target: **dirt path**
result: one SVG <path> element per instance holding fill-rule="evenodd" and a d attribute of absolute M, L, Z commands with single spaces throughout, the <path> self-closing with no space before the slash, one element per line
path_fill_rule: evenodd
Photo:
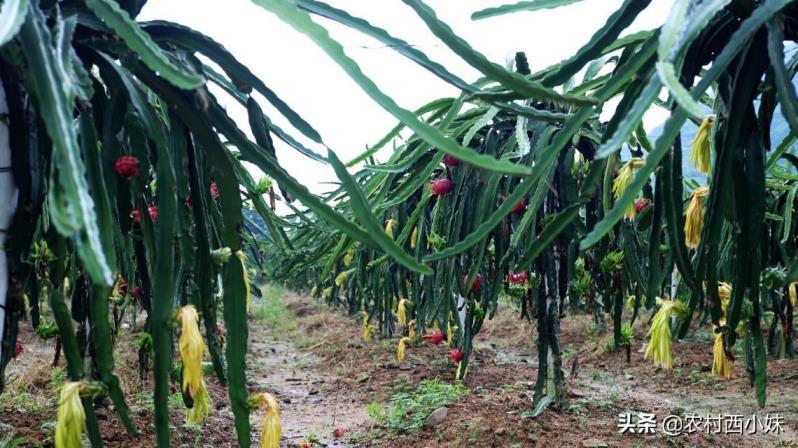
<path fill-rule="evenodd" d="M 615 448 L 657 447 L 688 448 L 798 446 L 798 400 L 796 394 L 798 359 L 768 361 L 768 406 L 759 410 L 740 360 L 731 380 L 720 380 L 711 375 L 711 340 L 700 334 L 674 345 L 674 369 L 656 369 L 637 349 L 645 340 L 645 328 L 637 327 L 635 349 L 628 363 L 623 353 L 603 350 L 610 335 L 592 332 L 589 317 L 575 316 L 562 322 L 564 365 L 571 395 L 566 409 L 550 409 L 534 419 L 527 417 L 532 401 L 537 366 L 533 326 L 517 318 L 517 311 L 504 305 L 494 320 L 487 322 L 475 340 L 471 371 L 463 384 L 468 392 L 447 404 L 448 415 L 438 427 L 409 429 L 387 419 L 415 411 L 408 404 L 441 397 L 418 389 L 422 383 L 437 382 L 440 391 L 456 382 L 447 344 L 435 346 L 419 341 L 410 346 L 404 363 L 396 362 L 396 337 L 361 341 L 361 322 L 321 303 L 276 287 L 265 287 L 264 298 L 253 301 L 247 360 L 249 392 L 270 392 L 280 400 L 283 428 L 282 447 L 310 446 L 315 447 L 425 448 L 432 447 L 570 447 L 607 446 Z M 51 448 L 55 421 L 53 391 L 64 378 L 64 367 L 52 369 L 53 341 L 40 341 L 26 325 L 20 335 L 26 351 L 8 370 L 11 380 L 7 393 L 0 395 L 0 440 L 10 426 L 27 447 Z M 672 414 L 779 414 L 785 418 L 781 436 L 732 436 L 695 433 L 675 437 L 618 433 L 619 413 L 655 412 L 659 418 Z M 138 359 L 134 344 L 135 330 L 119 333 L 116 367 L 137 424 L 143 433 L 137 437 L 128 435 L 112 411 L 102 404 L 96 408 L 106 446 L 153 447 L 151 381 L 138 379 Z M 215 404 L 207 421 L 201 426 L 184 425 L 185 408 L 175 385 L 169 404 L 173 446 L 231 448 L 237 446 L 227 391 L 212 375 L 206 378 Z M 259 446 L 263 412 L 257 411 L 252 415 L 253 446 Z M 336 427 L 347 430 L 343 437 L 333 435 Z"/>
<path fill-rule="evenodd" d="M 349 429 L 363 424 L 368 420 L 363 406 L 351 398 L 345 386 L 333 376 L 323 371 L 318 358 L 312 353 L 320 344 L 303 351 L 298 350 L 292 336 L 281 334 L 261 324 L 255 324 L 251 329 L 248 362 L 250 389 L 270 392 L 280 400 L 283 430 L 282 446 L 294 447 L 306 440 L 314 442 L 315 446 L 348 447 L 348 437 L 336 438 L 333 431 L 337 428 Z M 258 422 L 263 415 L 259 412 L 252 422 Z"/>

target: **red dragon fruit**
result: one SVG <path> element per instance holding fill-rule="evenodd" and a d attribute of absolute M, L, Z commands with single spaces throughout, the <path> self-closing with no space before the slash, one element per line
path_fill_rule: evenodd
<path fill-rule="evenodd" d="M 153 222 L 157 221 L 158 215 L 158 207 L 156 206 L 149 206 L 148 209 L 148 213 L 150 217 L 151 221 L 153 221 Z"/>
<path fill-rule="evenodd" d="M 457 158 L 448 154 L 447 154 L 443 157 L 443 161 L 444 165 L 449 166 L 449 167 L 458 166 L 460 162 Z"/>
<path fill-rule="evenodd" d="M 527 200 L 526 198 L 522 198 L 512 209 L 512 213 L 517 214 L 521 213 L 525 211 L 527 206 Z"/>
<path fill-rule="evenodd" d="M 528 279 L 528 273 L 525 271 L 518 273 L 511 271 L 508 274 L 508 282 L 512 284 L 525 284 Z"/>
<path fill-rule="evenodd" d="M 135 177 L 139 174 L 139 161 L 136 157 L 130 156 L 121 156 L 115 161 L 113 168 L 116 173 L 121 177 L 127 180 L 129 180 Z"/>
<path fill-rule="evenodd" d="M 433 195 L 444 196 L 448 194 L 452 190 L 453 186 L 453 182 L 448 179 L 445 178 L 436 180 L 431 183 L 431 190 Z"/>
<path fill-rule="evenodd" d="M 439 345 L 444 339 L 443 333 L 439 330 L 433 330 L 423 336 L 423 338 L 429 342 L 434 345 Z"/>
<path fill-rule="evenodd" d="M 459 349 L 455 348 L 449 353 L 449 357 L 452 361 L 456 363 L 460 362 L 463 358 L 464 356 L 463 352 Z"/>
<path fill-rule="evenodd" d="M 638 199 L 635 203 L 635 209 L 637 213 L 639 213 L 643 211 L 649 204 L 649 200 L 645 198 L 640 198 L 642 199 Z"/>
<path fill-rule="evenodd" d="M 482 285 L 483 278 L 481 274 L 477 274 L 474 279 L 473 283 L 471 285 L 471 292 L 477 293 L 475 292 L 477 292 L 481 289 Z M 468 275 L 467 274 L 463 276 L 463 285 L 465 286 L 468 279 Z"/>

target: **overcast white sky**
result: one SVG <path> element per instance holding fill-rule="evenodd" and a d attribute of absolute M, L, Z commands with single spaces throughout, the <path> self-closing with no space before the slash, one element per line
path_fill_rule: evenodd
<path fill-rule="evenodd" d="M 283 23 L 275 16 L 246 0 L 150 0 L 140 16 L 140 20 L 162 19 L 180 23 L 198 30 L 220 42 L 321 133 L 325 142 L 344 160 L 349 160 L 380 139 L 398 121 L 377 105 L 329 58 L 308 39 Z M 427 0 L 428 4 L 462 37 L 491 60 L 501 64 L 517 51 L 525 51 L 533 72 L 560 61 L 577 51 L 620 5 L 623 0 L 587 0 L 553 10 L 525 12 L 477 21 L 469 19 L 473 11 L 502 4 L 509 0 Z M 457 95 L 456 90 L 419 66 L 373 40 L 333 22 L 313 17 L 317 22 L 322 23 L 375 82 L 404 108 L 414 109 L 436 98 Z M 435 38 L 411 9 L 399 0 L 325 0 L 330 4 L 363 18 L 407 41 L 467 81 L 474 81 L 479 75 Z M 337 179 L 330 168 L 300 155 L 284 145 L 279 145 L 277 155 L 284 167 L 313 191 L 320 192 L 330 189 L 324 183 Z M 672 0 L 653 0 L 651 5 L 624 34 L 656 27 L 666 20 Z M 299 136 L 264 100 L 261 104 L 274 122 Z M 247 129 L 246 114 L 229 100 L 227 110 Z M 663 119 L 661 114 L 646 117 L 646 127 L 650 129 Z"/>

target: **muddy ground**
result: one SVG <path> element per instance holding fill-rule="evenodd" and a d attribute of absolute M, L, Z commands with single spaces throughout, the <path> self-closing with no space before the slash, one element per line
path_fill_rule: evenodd
<path fill-rule="evenodd" d="M 731 381 L 711 376 L 712 335 L 701 329 L 673 347 L 674 369 L 660 370 L 642 358 L 645 339 L 644 319 L 637 324 L 628 362 L 625 351 L 608 351 L 608 335 L 599 333 L 588 316 L 567 316 L 562 322 L 563 357 L 570 402 L 564 409 L 549 409 L 533 419 L 530 415 L 536 372 L 535 326 L 521 320 L 513 307 L 504 304 L 476 339 L 471 368 L 462 386 L 454 384 L 454 366 L 448 359 L 449 347 L 420 342 L 408 348 L 404 363 L 396 363 L 396 338 L 361 341 L 358 321 L 318 303 L 276 287 L 266 287 L 263 299 L 255 302 L 251 319 L 249 358 L 247 364 L 250 391 L 271 391 L 281 402 L 283 425 L 283 446 L 448 447 L 474 446 L 495 447 L 743 447 L 798 446 L 798 360 L 769 360 L 768 405 L 759 410 L 741 361 L 737 361 Z M 18 443 L 10 446 L 52 447 L 55 415 L 54 388 L 64 380 L 63 368 L 51 366 L 54 352 L 52 341 L 39 341 L 24 322 L 21 339 L 26 351 L 8 368 L 9 385 L 0 399 L 0 448 L 5 437 Z M 98 403 L 97 412 L 106 446 L 153 447 L 151 381 L 140 379 L 132 331 L 121 332 L 116 344 L 117 370 L 142 435 L 133 438 L 126 433 L 109 404 Z M 690 434 L 668 437 L 658 425 L 654 434 L 620 434 L 618 428 L 619 414 L 654 413 L 660 425 L 665 416 L 733 414 L 782 417 L 781 433 L 723 434 L 702 428 Z M 185 412 L 175 385 L 170 403 L 173 447 L 236 447 L 232 416 L 225 390 L 212 376 L 207 377 L 213 404 L 210 417 L 203 426 L 184 425 Z M 423 427 L 424 419 L 440 400 L 450 400 L 446 417 L 435 427 Z M 261 413 L 252 416 L 254 446 L 258 446 Z"/>

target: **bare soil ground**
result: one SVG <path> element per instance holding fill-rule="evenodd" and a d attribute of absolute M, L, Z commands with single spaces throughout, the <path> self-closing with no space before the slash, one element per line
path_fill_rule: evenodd
<path fill-rule="evenodd" d="M 768 367 L 768 406 L 759 410 L 741 361 L 736 362 L 733 379 L 726 381 L 711 376 L 711 334 L 701 330 L 673 346 L 674 369 L 659 369 L 643 359 L 644 322 L 637 322 L 629 363 L 624 351 L 607 351 L 607 334 L 600 334 L 587 316 L 567 316 L 562 322 L 564 364 L 570 395 L 567 409 L 551 409 L 534 418 L 529 417 L 536 374 L 535 329 L 507 305 L 501 307 L 495 319 L 486 323 L 476 342 L 464 396 L 447 405 L 449 412 L 441 424 L 431 428 L 410 429 L 392 428 L 386 417 L 399 393 L 412 395 L 415 387 L 425 380 L 439 379 L 443 384 L 454 383 L 454 366 L 448 359 L 449 347 L 420 343 L 408 348 L 406 360 L 400 364 L 395 359 L 397 338 L 361 341 L 359 321 L 306 298 L 270 286 L 263 301 L 256 301 L 251 322 L 248 367 L 250 391 L 269 391 L 280 399 L 284 432 L 282 446 L 294 447 L 310 441 L 310 446 L 443 447 L 475 446 L 480 447 L 747 447 L 798 446 L 798 360 L 770 360 Z M 52 368 L 53 341 L 40 342 L 23 322 L 22 340 L 26 351 L 9 369 L 10 384 L 0 399 L 0 447 L 4 436 L 13 431 L 23 446 L 53 447 L 55 408 L 53 389 L 63 378 L 63 370 Z M 617 427 L 620 413 L 654 412 L 660 422 L 665 415 L 711 414 L 780 415 L 784 421 L 781 434 L 729 435 L 698 432 L 667 438 L 659 427 L 654 435 L 620 434 Z M 130 333 L 123 333 L 117 342 L 117 370 L 142 434 L 138 437 L 127 436 L 110 405 L 99 404 L 97 410 L 106 446 L 153 447 L 151 383 L 138 380 L 136 353 Z M 214 404 L 208 421 L 202 426 L 184 426 L 184 411 L 178 393 L 170 401 L 174 447 L 236 447 L 232 416 L 225 389 L 211 376 L 206 377 Z M 259 443 L 260 412 L 252 415 L 253 443 Z M 335 437 L 336 428 L 345 434 Z"/>

